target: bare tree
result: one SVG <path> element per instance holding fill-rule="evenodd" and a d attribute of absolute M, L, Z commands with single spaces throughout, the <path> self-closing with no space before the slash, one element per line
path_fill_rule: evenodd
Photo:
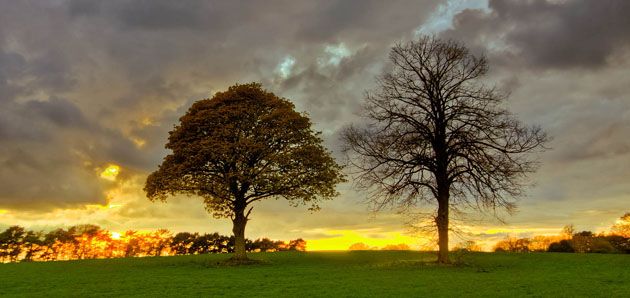
<path fill-rule="evenodd" d="M 378 78 L 378 88 L 366 95 L 362 124 L 350 126 L 344 130 L 343 137 L 350 163 L 354 167 L 356 186 L 368 193 L 368 200 L 377 211 L 389 206 L 408 210 L 423 203 L 438 204 L 434 222 L 438 231 L 439 263 L 448 263 L 449 210 L 460 210 L 471 207 L 480 211 L 492 211 L 496 215 L 499 210 L 513 211 L 514 205 L 513 198 L 521 195 L 526 183 L 526 174 L 534 172 L 538 164 L 529 153 L 543 149 L 548 138 L 540 127 L 526 127 L 502 106 L 505 96 L 493 88 L 486 87 L 480 80 L 488 71 L 487 59 L 470 54 L 467 48 L 455 41 L 443 41 L 433 37 L 423 37 L 418 40 L 394 46 L 390 54 L 391 69 Z"/>

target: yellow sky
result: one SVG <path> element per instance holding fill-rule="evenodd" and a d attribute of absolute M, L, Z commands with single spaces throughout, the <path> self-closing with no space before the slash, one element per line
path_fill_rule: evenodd
<path fill-rule="evenodd" d="M 103 204 L 88 204 L 78 207 L 56 209 L 44 212 L 24 212 L 0 209 L 0 224 L 17 224 L 29 228 L 46 230 L 61 226 L 67 227 L 75 224 L 88 223 L 96 224 L 115 233 L 122 233 L 126 230 L 150 231 L 165 228 L 175 232 L 187 231 L 194 232 L 219 232 L 225 234 L 230 234 L 231 227 L 228 219 L 213 219 L 204 210 L 200 200 L 193 198 L 174 198 L 166 203 L 151 203 L 145 198 L 142 187 L 146 174 L 137 173 L 129 175 L 130 170 L 119 165 L 110 163 L 94 168 L 95 178 L 106 182 L 105 199 Z M 324 209 L 319 212 L 312 213 L 291 207 L 281 200 L 269 200 L 257 205 L 247 228 L 247 237 L 252 239 L 263 237 L 285 240 L 300 238 L 307 240 L 307 250 L 345 250 L 353 244 L 360 243 L 377 249 L 388 245 L 405 244 L 414 249 L 432 249 L 435 240 L 432 235 L 412 233 L 402 224 L 404 217 L 395 213 L 370 214 L 363 205 L 358 205 L 355 211 L 348 213 L 347 198 L 342 195 L 335 204 L 323 205 Z M 559 233 L 563 226 L 527 225 L 529 226 L 484 224 L 459 226 L 461 233 L 452 235 L 450 245 L 454 246 L 466 240 L 474 240 L 486 250 L 491 249 L 494 243 L 508 235 L 554 235 Z M 616 219 L 611 217 L 610 224 L 614 223 Z M 602 224 L 602 229 L 609 227 Z"/>

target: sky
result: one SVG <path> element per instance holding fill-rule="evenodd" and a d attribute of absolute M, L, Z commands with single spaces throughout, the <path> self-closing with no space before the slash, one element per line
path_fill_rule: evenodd
<path fill-rule="evenodd" d="M 375 88 L 375 79 L 387 66 L 387 54 L 393 45 L 428 34 L 465 43 L 475 55 L 487 55 L 491 69 L 486 81 L 511 94 L 506 105 L 525 123 L 541 125 L 553 139 L 549 150 L 540 155 L 541 165 L 514 215 L 503 218 L 504 222 L 483 215 L 462 223 L 456 241 L 475 240 L 487 245 L 508 235 L 522 237 L 537 234 L 557 234 L 565 224 L 574 224 L 577 230 L 604 231 L 630 208 L 630 12 L 630 0 L 428 1 L 195 1 L 145 0 L 79 1 L 67 0 L 33 1 L 0 0 L 0 229 L 15 224 L 43 230 L 83 223 L 97 224 L 112 231 L 168 229 L 174 231 L 231 233 L 230 220 L 216 220 L 206 213 L 199 197 L 174 197 L 166 203 L 149 203 L 142 190 L 147 175 L 155 170 L 168 151 L 164 147 L 169 132 L 194 101 L 207 98 L 235 83 L 261 82 L 265 88 L 295 103 L 297 110 L 307 112 L 330 150 L 341 160 L 339 133 L 344 126 L 356 120 L 366 91 Z M 418 248 L 430 242 L 430 236 L 416 234 L 407 227 L 408 218 L 393 211 L 370 213 L 364 195 L 353 190 L 351 181 L 339 186 L 340 197 L 322 204 L 322 211 L 311 213 L 303 207 L 294 208 L 279 199 L 258 203 L 246 230 L 247 238 L 307 239 L 309 249 L 344 249 L 358 241 L 373 246 L 402 243 Z"/>

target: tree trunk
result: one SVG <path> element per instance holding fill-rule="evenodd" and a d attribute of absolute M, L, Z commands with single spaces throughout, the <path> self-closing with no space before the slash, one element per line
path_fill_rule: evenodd
<path fill-rule="evenodd" d="M 235 239 L 234 250 L 234 254 L 233 259 L 238 260 L 247 260 L 246 250 L 245 243 L 245 230 L 247 219 L 244 214 L 244 210 L 239 210 L 241 211 L 236 211 L 233 220 L 233 231 Z"/>
<path fill-rule="evenodd" d="M 440 191 L 438 201 L 438 213 L 436 219 L 436 223 L 438 231 L 438 243 L 439 247 L 438 258 L 438 263 L 445 264 L 450 263 L 449 256 L 448 257 L 449 251 L 449 195 L 448 190 L 444 191 Z"/>

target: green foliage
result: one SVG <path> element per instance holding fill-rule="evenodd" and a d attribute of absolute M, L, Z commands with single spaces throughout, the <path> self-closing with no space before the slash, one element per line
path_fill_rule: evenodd
<path fill-rule="evenodd" d="M 256 266 L 225 266 L 217 264 L 227 259 L 226 255 L 214 254 L 187 256 L 89 260 L 62 262 L 36 262 L 13 264 L 0 264 L 0 296 L 40 297 L 131 296 L 154 297 L 344 297 L 570 297 L 626 297 L 630 290 L 630 259 L 625 255 L 534 253 L 523 254 L 467 253 L 463 260 L 464 266 L 443 266 L 434 264 L 435 254 L 406 251 L 361 251 L 357 252 L 253 253 L 251 258 L 264 261 Z"/>

